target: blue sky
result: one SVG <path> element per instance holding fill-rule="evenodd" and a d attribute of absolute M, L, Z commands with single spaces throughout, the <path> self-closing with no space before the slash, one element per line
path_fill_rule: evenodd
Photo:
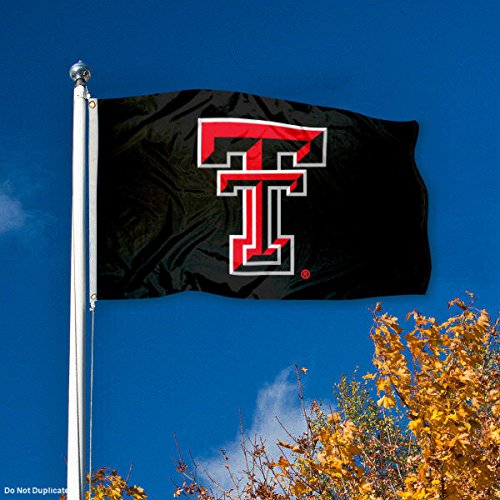
<path fill-rule="evenodd" d="M 0 48 L 2 67 L 2 119 L 0 123 L 0 295 L 2 354 L 0 369 L 0 495 L 6 486 L 64 486 L 67 412 L 72 84 L 67 74 L 70 65 L 82 57 L 94 72 L 88 86 L 94 97 L 118 97 L 192 88 L 235 90 L 341 108 L 391 120 L 417 119 L 421 125 L 415 158 L 430 194 L 429 232 L 434 269 L 427 296 L 387 297 L 382 303 L 399 317 L 414 308 L 443 318 L 447 301 L 469 289 L 477 293 L 481 305 L 494 311 L 498 308 L 500 238 L 498 228 L 500 46 L 497 28 L 500 22 L 500 4 L 486 0 L 472 2 L 371 0 L 296 2 L 183 1 L 49 3 L 19 1 L 3 9 Z M 133 480 L 144 486 L 152 498 L 170 498 L 175 456 L 174 431 L 182 448 L 211 464 L 220 446 L 231 450 L 238 431 L 240 408 L 246 428 L 273 437 L 277 431 L 272 419 L 277 412 L 295 429 L 297 401 L 287 370 L 296 362 L 309 368 L 305 388 L 308 398 L 331 399 L 331 385 L 345 372 L 371 369 L 370 309 L 378 299 L 308 303 L 240 301 L 202 294 L 186 293 L 159 299 L 98 303 L 95 366 L 94 465 L 109 465 L 126 472 L 133 462 Z M 382 233 L 376 245 L 391 245 L 390 238 Z"/>

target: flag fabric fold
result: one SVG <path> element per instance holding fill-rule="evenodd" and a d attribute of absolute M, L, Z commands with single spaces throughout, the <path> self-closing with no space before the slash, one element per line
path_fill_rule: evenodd
<path fill-rule="evenodd" d="M 267 299 L 349 299 L 374 296 L 426 293 L 431 268 L 427 231 L 427 193 L 413 157 L 419 127 L 415 121 L 399 122 L 377 119 L 342 110 L 234 92 L 193 90 L 180 92 L 98 101 L 97 262 L 97 299 L 115 299 L 156 297 L 188 290 L 208 292 L 232 297 Z"/>

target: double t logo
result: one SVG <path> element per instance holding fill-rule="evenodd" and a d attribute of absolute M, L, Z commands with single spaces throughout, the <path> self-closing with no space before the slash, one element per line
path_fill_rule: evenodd
<path fill-rule="evenodd" d="M 229 273 L 236 275 L 294 275 L 294 236 L 281 233 L 281 199 L 283 192 L 287 196 L 307 196 L 307 186 L 306 167 L 326 167 L 327 129 L 306 127 L 266 121 L 234 118 L 204 118 L 198 120 L 198 140 L 197 163 L 199 168 L 217 168 L 217 196 L 237 196 L 241 192 L 243 203 L 242 235 L 230 235 Z"/>

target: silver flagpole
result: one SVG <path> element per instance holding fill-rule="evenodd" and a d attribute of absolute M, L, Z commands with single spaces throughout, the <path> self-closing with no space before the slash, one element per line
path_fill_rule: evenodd
<path fill-rule="evenodd" d="M 84 500 L 86 466 L 85 461 L 86 450 L 85 431 L 85 336 L 86 294 L 86 218 L 85 204 L 86 184 L 86 120 L 87 94 L 86 83 L 90 77 L 90 69 L 81 60 L 70 68 L 70 76 L 75 83 L 74 92 L 72 175 L 72 218 L 71 263 L 70 332 L 68 416 L 67 486 L 67 500 Z"/>

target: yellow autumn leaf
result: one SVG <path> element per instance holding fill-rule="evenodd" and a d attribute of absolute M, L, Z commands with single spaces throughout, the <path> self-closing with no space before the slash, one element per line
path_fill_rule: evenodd
<path fill-rule="evenodd" d="M 390 408 L 396 406 L 396 403 L 394 399 L 390 396 L 384 395 L 386 396 L 382 396 L 377 402 L 378 407 L 379 406 L 383 406 L 385 408 Z"/>
<path fill-rule="evenodd" d="M 500 429 L 497 428 L 497 429 L 492 430 L 490 433 L 490 437 L 493 442 L 498 445 L 500 445 Z"/>
<path fill-rule="evenodd" d="M 341 421 L 341 417 L 339 413 L 334 412 L 334 413 L 329 414 L 327 418 L 327 422 L 330 423 L 336 424 L 340 422 Z"/>
<path fill-rule="evenodd" d="M 423 428 L 424 424 L 422 420 L 423 419 L 417 418 L 419 419 L 411 420 L 408 424 L 408 428 L 413 431 L 416 432 L 417 432 Z"/>
<path fill-rule="evenodd" d="M 303 482 L 299 481 L 295 484 L 291 487 L 291 491 L 294 495 L 298 496 L 302 495 L 311 491 Z"/>
<path fill-rule="evenodd" d="M 280 456 L 279 460 L 271 465 L 274 467 L 279 467 L 285 472 L 287 471 L 290 466 L 290 462 L 285 458 L 286 457 Z"/>

